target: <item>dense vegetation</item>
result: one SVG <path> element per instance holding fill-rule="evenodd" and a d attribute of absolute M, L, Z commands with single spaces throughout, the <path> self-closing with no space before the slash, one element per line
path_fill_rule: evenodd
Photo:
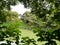
<path fill-rule="evenodd" d="M 19 43 L 18 39 L 19 41 L 20 32 L 19 28 L 20 24 L 20 22 L 18 18 L 18 14 L 15 12 L 10 11 L 10 6 L 12 2 L 14 4 L 13 0 L 8 1 L 10 0 L 0 0 L 0 41 L 5 41 L 7 43 L 5 44 L 4 43 L 0 44 L 0 45 L 11 45 L 11 42 L 15 41 L 17 45 L 19 44 Z"/>
<path fill-rule="evenodd" d="M 48 42 L 44 44 L 47 45 L 56 45 L 58 44 L 54 41 L 56 40 L 60 41 L 60 7 L 59 3 L 60 5 L 60 0 L 0 0 L 0 41 L 5 41 L 8 43 L 6 44 L 1 44 L 4 45 L 11 45 L 11 44 L 14 40 L 16 44 L 19 45 L 19 39 L 21 34 L 19 33 L 21 33 L 19 29 L 20 25 L 25 23 L 26 24 L 30 26 L 27 28 L 32 28 L 30 29 L 35 31 L 33 32 L 37 34 L 35 35 L 39 37 L 37 41 L 46 41 Z M 10 9 L 10 5 L 16 5 L 18 2 L 22 2 L 20 3 L 24 4 L 25 8 L 31 8 L 31 12 L 27 12 L 21 17 L 23 18 L 21 18 L 24 23 L 20 22 L 20 20 L 18 18 L 18 14 L 15 12 L 10 11 L 11 7 Z M 23 37 L 22 40 L 23 38 L 22 42 L 26 44 L 23 45 L 30 45 L 30 43 L 33 43 L 34 45 L 38 45 L 34 43 L 36 43 L 34 39 L 31 39 L 27 37 Z"/>
<path fill-rule="evenodd" d="M 20 45 L 21 42 L 25 44 L 23 45 L 29 45 L 30 43 L 34 43 L 35 45 L 35 40 L 33 39 L 27 38 L 29 37 L 23 37 L 22 39 L 24 40 L 20 41 L 19 40 L 21 39 L 21 35 L 20 33 L 21 33 L 20 29 L 20 25 L 23 24 L 18 17 L 18 13 L 14 12 L 12 12 L 10 7 L 11 5 L 15 5 L 20 2 L 17 0 L 0 0 L 0 41 L 2 41 L 3 43 L 3 41 L 7 43 L 4 43 L 0 44 L 1 45 L 11 45 L 11 43 L 15 43 L 16 45 Z"/>
<path fill-rule="evenodd" d="M 60 16 L 60 7 L 59 3 L 60 5 L 60 0 L 22 0 L 20 1 L 24 3 L 22 4 L 24 4 L 26 8 L 31 8 L 31 12 L 28 13 L 27 11 L 22 17 L 22 20 L 29 25 L 31 26 L 29 27 L 33 26 L 34 32 L 38 34 L 35 35 L 39 37 L 37 41 L 46 41 L 48 42 L 44 45 L 57 45 L 56 41 L 54 40 L 56 40 L 60 41 L 60 18 L 59 20 Z M 35 26 L 35 30 L 34 28 Z"/>

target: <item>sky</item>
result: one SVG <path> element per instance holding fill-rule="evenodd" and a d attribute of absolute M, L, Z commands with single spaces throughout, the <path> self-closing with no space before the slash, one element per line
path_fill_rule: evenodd
<path fill-rule="evenodd" d="M 23 4 L 20 3 L 15 6 L 11 6 L 11 10 L 14 11 L 15 11 L 19 14 L 23 14 L 27 11 L 30 11 L 30 9 L 25 8 Z"/>

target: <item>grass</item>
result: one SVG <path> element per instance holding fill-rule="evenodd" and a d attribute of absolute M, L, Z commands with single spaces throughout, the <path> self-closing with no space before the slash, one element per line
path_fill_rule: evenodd
<path fill-rule="evenodd" d="M 21 30 L 22 34 L 21 33 L 22 37 L 26 37 L 26 36 L 30 38 L 35 38 L 33 39 L 37 40 L 37 38 L 33 32 L 29 30 Z M 38 45 L 41 44 L 42 45 L 42 43 L 38 43 Z"/>
<path fill-rule="evenodd" d="M 29 38 L 33 38 L 37 41 L 38 36 L 37 38 L 34 33 L 32 32 L 34 31 L 28 30 L 21 29 L 21 31 L 22 35 L 21 33 L 22 37 L 24 37 L 28 36 Z M 46 42 L 37 42 L 38 45 L 42 45 Z M 57 45 L 60 45 L 60 42 L 59 41 L 55 41 L 57 42 Z"/>

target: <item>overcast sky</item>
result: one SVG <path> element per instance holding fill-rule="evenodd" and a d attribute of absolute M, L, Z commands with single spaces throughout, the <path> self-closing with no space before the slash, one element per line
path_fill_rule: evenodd
<path fill-rule="evenodd" d="M 24 8 L 24 5 L 19 3 L 19 4 L 15 6 L 11 6 L 11 10 L 14 11 L 15 11 L 19 14 L 22 14 L 26 12 L 26 11 L 30 11 L 30 9 L 28 9 Z"/>

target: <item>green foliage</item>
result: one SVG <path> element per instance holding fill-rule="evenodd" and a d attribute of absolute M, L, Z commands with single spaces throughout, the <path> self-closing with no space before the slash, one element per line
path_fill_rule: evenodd
<path fill-rule="evenodd" d="M 22 40 L 23 38 L 22 43 L 23 41 L 24 45 L 29 45 L 34 44 L 32 45 L 37 45 L 35 40 L 33 39 L 28 38 L 30 37 L 23 37 Z"/>
<path fill-rule="evenodd" d="M 30 23 L 31 21 L 28 20 L 32 20 L 32 23 L 35 24 L 34 26 L 37 31 L 34 31 L 35 33 L 37 33 L 37 36 L 39 36 L 40 38 L 38 38 L 38 41 L 48 41 L 45 45 L 57 45 L 56 42 L 53 39 L 60 41 L 59 37 L 60 38 L 59 34 L 60 34 L 60 31 L 59 30 L 60 30 L 60 19 L 59 18 L 60 18 L 60 5 L 59 4 L 60 4 L 60 1 L 59 0 L 20 0 L 21 2 L 23 2 L 24 5 L 25 5 L 25 7 L 28 7 L 31 8 L 31 11 L 30 14 L 29 13 L 25 14 L 24 19 L 25 19 L 25 21 L 28 21 L 28 23 L 32 24 Z M 35 19 L 33 15 L 35 14 L 37 18 Z M 31 15 L 32 14 L 32 16 L 27 16 L 27 15 Z M 27 17 L 25 18 L 25 17 Z M 34 20 L 33 19 L 34 18 Z M 35 22 L 34 21 L 35 20 Z M 33 17 L 33 18 L 32 18 Z M 27 23 L 27 22 L 26 22 Z M 37 26 L 36 25 L 37 25 Z M 36 27 L 35 27 L 36 26 Z"/>
<path fill-rule="evenodd" d="M 1 14 L 2 16 L 0 18 L 1 20 L 0 20 L 0 41 L 6 41 L 8 45 L 8 44 L 11 45 L 11 42 L 13 42 L 14 40 L 16 41 L 17 40 L 16 37 L 20 36 L 20 34 L 21 33 L 19 29 L 19 26 L 20 26 L 20 22 L 18 18 L 18 16 L 17 13 L 14 12 L 11 12 L 11 11 L 4 11 L 4 12 L 1 12 Z M 17 35 L 19 35 L 17 36 Z M 5 17 L 4 17 L 5 16 Z M 5 19 L 4 19 L 5 18 Z M 19 39 L 19 38 L 18 39 Z"/>
<path fill-rule="evenodd" d="M 10 5 L 16 5 L 18 2 L 18 0 L 1 0 L 0 3 L 0 10 L 5 9 L 6 9 L 10 10 L 10 8 L 11 10 Z"/>
<path fill-rule="evenodd" d="M 10 8 L 10 5 L 14 5 L 19 1 L 24 4 L 25 7 L 30 8 L 31 8 L 31 13 L 25 14 L 27 16 L 22 16 L 24 17 L 23 21 L 24 21 L 30 25 L 31 26 L 32 25 L 35 29 L 34 28 L 35 31 L 34 32 L 38 34 L 35 36 L 39 36 L 38 41 L 49 41 L 44 45 L 57 45 L 55 41 L 52 39 L 59 40 L 60 41 L 59 37 L 60 39 L 60 18 L 59 20 L 60 16 L 59 13 L 60 15 L 60 4 L 59 6 L 60 2 L 59 0 L 0 0 L 0 40 L 4 41 L 5 39 L 4 40 L 5 36 L 7 38 L 11 38 L 12 37 L 13 39 L 13 36 L 16 41 L 16 44 L 19 45 L 19 40 L 18 42 L 20 33 L 19 30 L 19 25 L 18 27 L 19 23 L 19 19 L 16 17 L 18 17 L 17 14 L 10 11 L 9 12 Z M 30 40 L 32 39 L 26 38 L 29 40 L 25 40 L 25 42 L 28 41 L 27 44 L 28 45 L 29 45 L 30 41 L 31 42 L 35 43 L 35 41 Z M 11 40 L 8 39 L 8 40 L 5 41 L 10 45 L 11 45 Z"/>
<path fill-rule="evenodd" d="M 16 39 L 16 37 L 19 37 L 21 32 L 20 32 L 19 28 L 20 24 L 20 22 L 18 18 L 18 14 L 15 12 L 10 11 L 11 7 L 10 9 L 10 5 L 15 5 L 16 4 L 18 0 L 0 0 L 0 41 L 4 41 L 8 44 L 0 44 L 3 45 L 11 45 L 11 42 L 16 41 L 20 38 Z"/>
<path fill-rule="evenodd" d="M 17 2 L 20 0 L 0 0 L 0 41 L 4 41 L 8 44 L 3 43 L 0 45 L 11 45 L 12 42 L 15 42 L 16 45 L 19 45 L 20 42 L 19 42 L 21 34 L 20 35 L 21 31 L 19 30 L 20 26 L 21 25 L 24 23 L 20 22 L 20 21 L 18 17 L 18 14 L 15 12 L 10 11 L 11 8 L 10 7 L 11 5 L 15 5 L 20 2 Z M 28 37 L 28 41 L 30 41 L 26 43 L 29 43 L 26 45 L 28 45 L 31 43 L 29 42 L 33 42 L 35 45 L 35 41 L 33 39 L 29 39 Z M 23 40 L 24 40 L 24 39 L 23 38 Z M 26 41 L 26 40 L 25 39 L 25 41 Z"/>

